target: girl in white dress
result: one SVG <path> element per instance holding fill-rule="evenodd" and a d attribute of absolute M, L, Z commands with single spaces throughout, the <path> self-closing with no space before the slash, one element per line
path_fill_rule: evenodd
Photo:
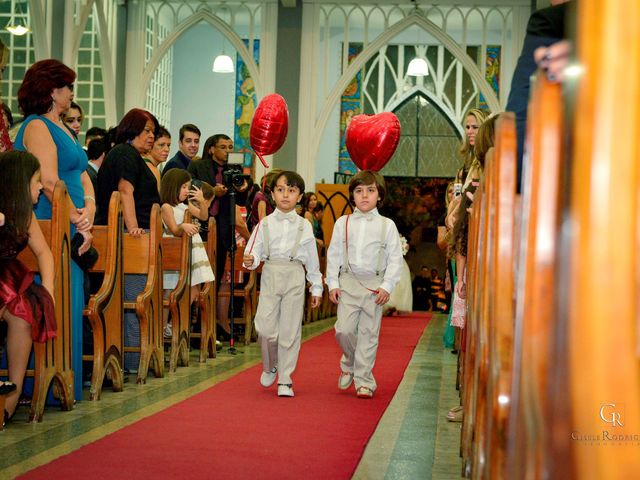
<path fill-rule="evenodd" d="M 413 298 L 411 272 L 406 260 L 403 259 L 400 276 L 399 280 L 391 294 L 388 302 L 384 307 L 383 315 L 388 316 L 398 312 L 411 312 L 413 305 Z M 400 240 L 403 256 L 405 256 L 409 250 L 409 244 L 404 236 L 400 234 Z"/>
<path fill-rule="evenodd" d="M 180 237 L 184 234 L 192 237 L 191 280 L 191 286 L 190 299 L 192 304 L 197 297 L 203 284 L 214 281 L 214 276 L 203 241 L 199 233 L 200 228 L 197 220 L 208 221 L 208 209 L 214 196 L 206 193 L 213 193 L 213 188 L 203 181 L 200 188 L 191 185 L 191 176 L 186 170 L 178 169 L 171 169 L 162 177 L 160 194 L 162 205 L 161 211 L 164 230 L 163 236 L 173 236 Z M 180 272 L 170 272 L 164 271 L 163 278 L 165 298 L 176 287 Z M 165 312 L 164 327 L 164 337 L 171 337 L 171 327 L 168 323 L 168 312 Z M 184 223 L 184 215 L 188 209 L 194 219 L 194 223 Z"/>

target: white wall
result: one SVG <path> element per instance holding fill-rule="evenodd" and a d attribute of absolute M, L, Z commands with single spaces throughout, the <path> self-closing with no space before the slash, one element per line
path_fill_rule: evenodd
<path fill-rule="evenodd" d="M 201 149 L 207 137 L 219 133 L 224 133 L 233 138 L 234 133 L 235 73 L 220 74 L 212 72 L 213 58 L 223 50 L 223 36 L 210 25 L 202 23 L 191 28 L 180 37 L 174 46 L 172 107 L 171 118 L 172 150 L 169 156 L 173 156 L 178 149 L 179 129 L 184 123 L 192 123 L 198 126 L 202 132 Z M 225 41 L 225 53 L 235 59 L 236 51 Z"/>

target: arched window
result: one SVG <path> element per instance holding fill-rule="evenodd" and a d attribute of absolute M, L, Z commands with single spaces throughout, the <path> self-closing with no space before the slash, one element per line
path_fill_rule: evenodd
<path fill-rule="evenodd" d="M 390 161 L 380 172 L 386 176 L 433 177 L 454 177 L 459 165 L 459 158 L 457 152 L 460 142 L 459 133 L 449 117 L 433 102 L 423 93 L 418 91 L 411 95 L 394 110 L 401 124 L 401 135 L 398 147 Z"/>

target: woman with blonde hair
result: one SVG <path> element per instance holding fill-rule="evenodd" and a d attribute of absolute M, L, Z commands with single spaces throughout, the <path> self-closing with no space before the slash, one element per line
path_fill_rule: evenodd
<path fill-rule="evenodd" d="M 461 183 L 465 183 L 466 178 L 471 166 L 475 159 L 475 152 L 474 154 L 476 136 L 480 127 L 490 115 L 491 112 L 473 108 L 467 111 L 463 124 L 465 135 L 460 147 L 459 152 L 463 161 L 461 171 L 459 171 L 456 180 Z"/>

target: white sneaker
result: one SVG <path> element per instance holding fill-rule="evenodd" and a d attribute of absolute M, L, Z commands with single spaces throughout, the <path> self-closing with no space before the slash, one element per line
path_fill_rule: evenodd
<path fill-rule="evenodd" d="M 277 374 L 277 367 L 275 367 L 269 372 L 265 372 L 263 371 L 260 378 L 260 382 L 262 386 L 266 388 L 269 387 L 275 382 Z"/>
<path fill-rule="evenodd" d="M 294 392 L 291 384 L 278 384 L 278 396 L 281 397 L 294 397 Z"/>
<path fill-rule="evenodd" d="M 353 373 L 346 372 L 342 371 L 340 375 L 339 380 L 339 389 L 344 390 L 348 389 L 351 385 L 353 381 Z"/>

